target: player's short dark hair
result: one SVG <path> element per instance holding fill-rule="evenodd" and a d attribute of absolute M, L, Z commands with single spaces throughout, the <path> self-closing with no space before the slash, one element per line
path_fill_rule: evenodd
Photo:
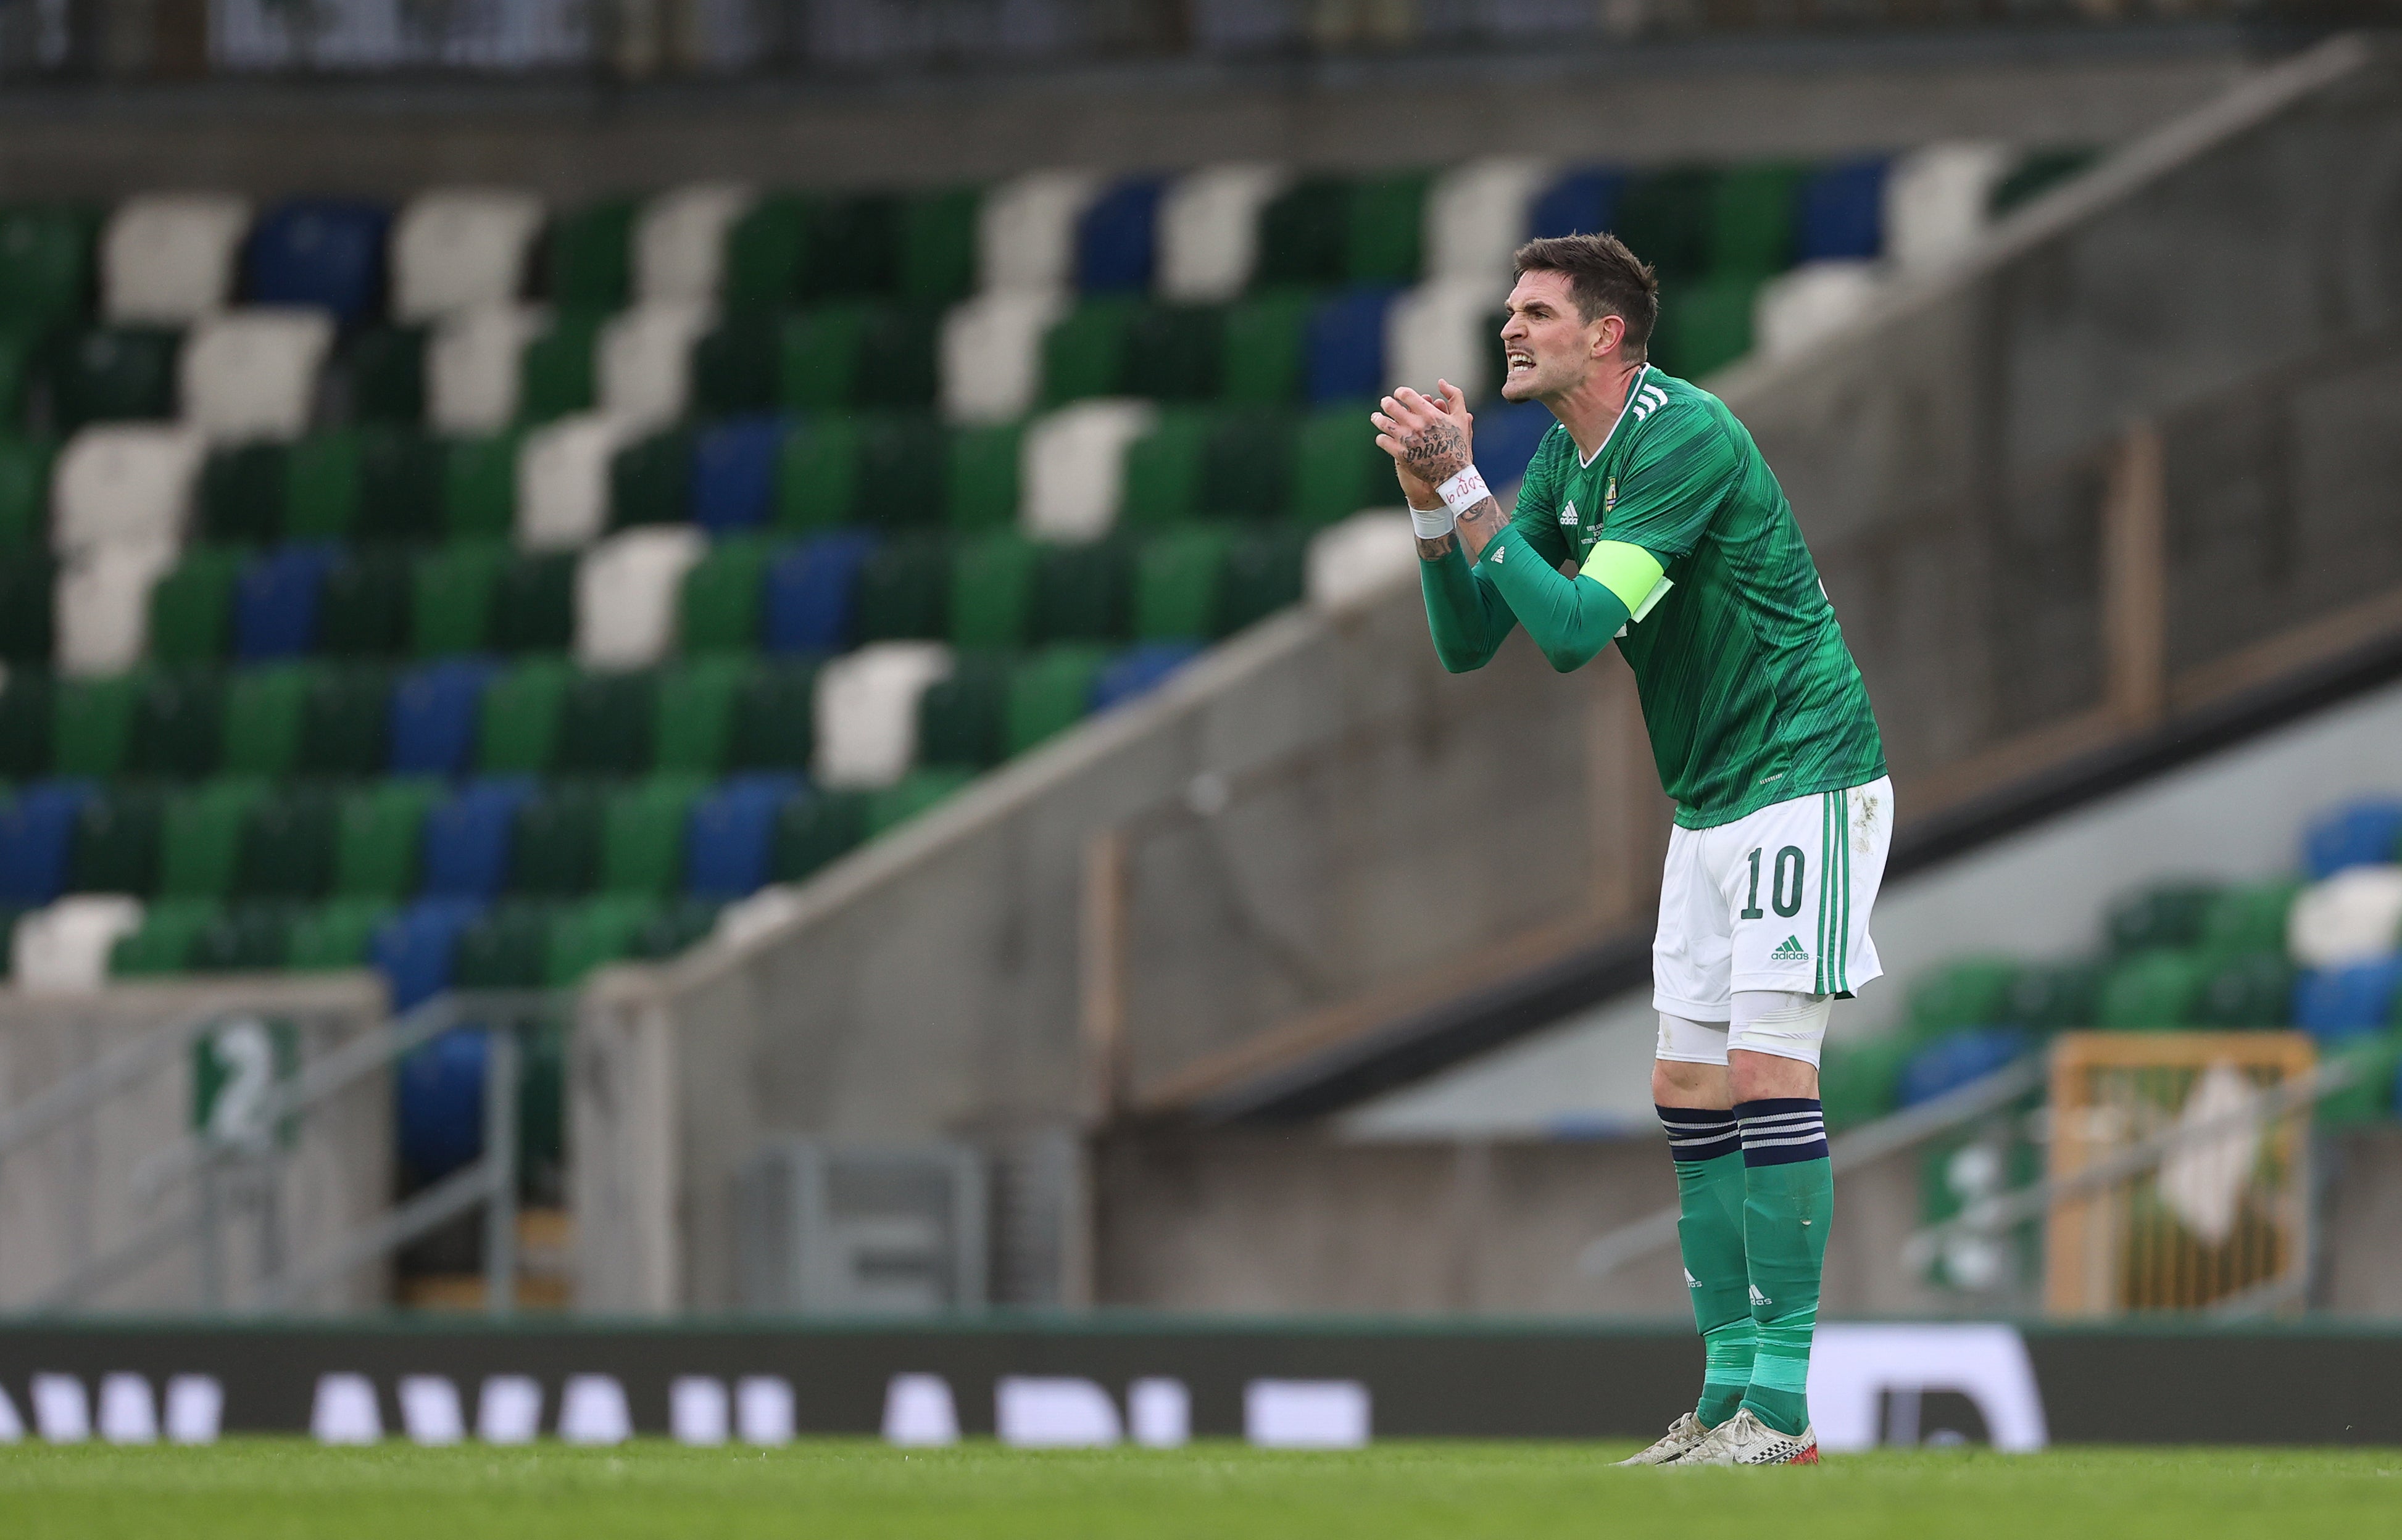
<path fill-rule="evenodd" d="M 1531 271 L 1559 272 L 1567 276 L 1581 317 L 1588 323 L 1601 314 L 1618 315 L 1625 323 L 1622 349 L 1629 358 L 1645 358 L 1659 311 L 1659 286 L 1655 272 L 1613 234 L 1601 233 L 1537 238 L 1517 248 L 1513 259 L 1516 276 Z"/>

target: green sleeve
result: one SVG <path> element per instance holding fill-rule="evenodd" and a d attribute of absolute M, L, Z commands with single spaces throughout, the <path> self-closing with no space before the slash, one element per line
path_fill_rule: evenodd
<path fill-rule="evenodd" d="M 1486 547 L 1478 567 L 1558 672 L 1573 671 L 1598 654 L 1628 622 L 1628 607 L 1598 579 L 1561 575 L 1514 525 L 1499 533 Z"/>
<path fill-rule="evenodd" d="M 1439 658 L 1447 671 L 1457 673 L 1478 669 L 1492 658 L 1517 622 L 1493 584 L 1481 572 L 1470 568 L 1455 539 L 1452 548 L 1439 558 L 1420 561 L 1422 586 L 1433 641 Z"/>

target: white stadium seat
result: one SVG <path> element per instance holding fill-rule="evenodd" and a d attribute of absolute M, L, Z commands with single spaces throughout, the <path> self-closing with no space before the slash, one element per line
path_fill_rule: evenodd
<path fill-rule="evenodd" d="M 428 421 L 440 433 L 468 435 L 492 433 L 505 429 L 515 418 L 519 401 L 521 356 L 526 347 L 550 324 L 550 312 L 543 307 L 505 303 L 478 306 L 453 313 L 435 325 L 427 346 L 424 376 Z"/>
<path fill-rule="evenodd" d="M 24 991 L 56 993 L 93 991 L 105 986 L 111 950 L 116 941 L 139 929 L 145 911 L 142 901 L 126 895 L 72 895 L 18 917 L 10 939 L 12 983 Z"/>
<path fill-rule="evenodd" d="M 1164 299 L 1186 302 L 1220 302 L 1237 297 L 1249 282 L 1257 257 L 1257 227 L 1260 212 L 1288 185 L 1290 173 L 1273 165 L 1233 163 L 1202 168 L 1171 182 L 1161 202 L 1157 233 L 1157 285 Z"/>
<path fill-rule="evenodd" d="M 596 344 L 594 365 L 596 396 L 601 408 L 636 425 L 660 427 L 683 416 L 691 392 L 691 350 L 713 323 L 713 309 L 707 302 L 683 301 L 643 301 L 607 321 Z"/>
<path fill-rule="evenodd" d="M 978 296 L 952 308 L 945 316 L 940 341 L 940 391 L 945 416 L 960 422 L 999 422 L 1023 416 L 1031 408 L 1041 386 L 1042 344 L 1045 333 L 1067 310 L 1068 299 L 1061 290 L 997 292 Z"/>
<path fill-rule="evenodd" d="M 1883 197 L 1886 255 L 1906 270 L 1948 261 L 1972 246 L 1989 224 L 1987 206 L 1995 187 L 2008 175 L 2014 157 L 2007 145 L 1989 142 L 1941 142 L 1898 157 L 1891 165 Z"/>
<path fill-rule="evenodd" d="M 197 431 L 181 425 L 151 423 L 105 423 L 78 430 L 60 454 L 51 485 L 52 548 L 62 557 L 102 542 L 179 542 L 191 506 L 193 488 L 206 453 L 206 441 Z"/>
<path fill-rule="evenodd" d="M 248 201 L 236 196 L 200 193 L 135 195 L 117 206 L 109 217 L 100 248 L 103 313 L 113 323 L 186 324 L 226 307 L 233 291 L 239 246 L 252 216 Z"/>
<path fill-rule="evenodd" d="M 517 546 L 527 551 L 577 549 L 600 538 L 608 521 L 611 462 L 617 450 L 639 435 L 636 425 L 606 412 L 587 412 L 561 418 L 528 433 L 518 448 L 516 469 L 517 504 L 515 533 Z"/>
<path fill-rule="evenodd" d="M 1471 402 L 1483 402 L 1498 382 L 1491 378 L 1493 358 L 1498 351 L 1498 316 L 1506 294 L 1499 282 L 1485 277 L 1453 277 L 1428 282 L 1403 295 L 1387 309 L 1386 323 L 1387 388 L 1406 384 L 1430 393 L 1442 378 L 1460 388 Z"/>
<path fill-rule="evenodd" d="M 2303 889 L 2288 914 L 2288 951 L 2296 962 L 2306 968 L 2338 968 L 2376 960 L 2402 950 L 2402 865 L 2368 865 L 2350 868 Z"/>
<path fill-rule="evenodd" d="M 946 645 L 930 641 L 875 642 L 832 659 L 818 673 L 814 694 L 815 778 L 826 787 L 874 788 L 897 782 L 916 760 L 918 703 L 926 687 L 950 675 L 954 660 Z"/>
<path fill-rule="evenodd" d="M 1876 262 L 1832 258 L 1803 264 L 1764 282 L 1754 300 L 1754 346 L 1766 357 L 1779 357 L 1803 351 L 1857 319 L 1872 306 L 1883 285 L 1883 268 Z"/>
<path fill-rule="evenodd" d="M 634 290 L 637 300 L 714 301 L 722 275 L 725 241 L 731 228 L 749 210 L 755 197 L 750 188 L 733 184 L 697 184 L 674 189 L 647 200 L 639 213 L 633 242 Z"/>
<path fill-rule="evenodd" d="M 979 285 L 987 291 L 1047 290 L 1072 283 L 1074 277 L 1075 236 L 1078 220 L 1101 189 L 1101 179 L 1089 172 L 1056 170 L 1031 172 L 987 190 L 978 211 Z"/>
<path fill-rule="evenodd" d="M 184 418 L 214 441 L 292 440 L 306 433 L 314 402 L 318 373 L 333 343 L 332 318 L 318 309 L 258 308 L 235 310 L 205 319 L 195 325 L 179 354 L 179 375 Z"/>
<path fill-rule="evenodd" d="M 692 526 L 652 526 L 627 529 L 600 542 L 585 551 L 577 566 L 574 653 L 579 666 L 592 669 L 631 669 L 655 665 L 667 655 L 675 642 L 681 587 L 685 573 L 705 556 L 709 543 L 703 532 Z"/>
<path fill-rule="evenodd" d="M 522 290 L 529 253 L 545 217 L 541 199 L 530 193 L 503 189 L 449 188 L 428 191 L 408 202 L 396 222 L 391 243 L 393 315 L 404 323 L 431 321 L 471 307 L 515 301 Z"/>
<path fill-rule="evenodd" d="M 1128 447 L 1158 422 L 1157 407 L 1147 401 L 1111 399 L 1082 402 L 1038 419 L 1028 429 L 1021 447 L 1021 531 L 1037 539 L 1059 542 L 1089 541 L 1106 535 L 1114 525 L 1123 501 L 1125 458 Z"/>
<path fill-rule="evenodd" d="M 1527 236 L 1530 204 L 1553 169 L 1542 160 L 1519 158 L 1497 158 L 1467 163 L 1440 176 L 1430 187 L 1425 209 L 1425 273 L 1429 279 L 1476 279 L 1489 285 L 1506 284 L 1512 270 L 1512 255 Z M 1498 309 L 1500 295 L 1489 296 Z"/>
<path fill-rule="evenodd" d="M 176 563 L 179 547 L 172 539 L 106 541 L 82 548 L 61 568 L 54 584 L 55 662 L 61 673 L 80 678 L 119 674 L 138 664 L 147 651 L 148 598 L 158 580 Z"/>
<path fill-rule="evenodd" d="M 1412 523 L 1404 509 L 1361 511 L 1313 536 L 1305 556 L 1305 591 L 1309 604 L 1323 611 L 1340 612 L 1384 594 L 1393 587 L 1415 584 L 1418 560 Z"/>

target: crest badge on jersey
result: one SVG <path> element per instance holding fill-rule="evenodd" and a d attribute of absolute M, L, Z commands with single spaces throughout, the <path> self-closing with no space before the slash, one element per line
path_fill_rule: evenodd
<path fill-rule="evenodd" d="M 1613 510 L 1618 498 L 1618 487 L 1616 478 L 1613 474 L 1607 480 L 1604 502 L 1604 515 L 1605 520 Z"/>

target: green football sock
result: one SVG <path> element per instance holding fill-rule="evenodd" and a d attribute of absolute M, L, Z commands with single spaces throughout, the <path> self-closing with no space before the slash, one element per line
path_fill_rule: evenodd
<path fill-rule="evenodd" d="M 1743 1103 L 1735 1109 L 1743 1128 L 1746 1167 L 1745 1248 L 1749 1278 L 1749 1310 L 1758 1330 L 1750 1383 L 1742 1404 L 1771 1427 L 1788 1435 L 1800 1434 L 1809 1423 L 1806 1390 L 1810 1348 L 1817 1313 L 1826 1240 L 1831 1217 L 1831 1176 L 1820 1103 L 1815 1099 L 1783 1098 Z"/>
<path fill-rule="evenodd" d="M 1752 1375 L 1755 1328 L 1748 1303 L 1745 1237 L 1746 1183 L 1733 1114 L 1728 1110 L 1656 1107 L 1670 1138 L 1680 1201 L 1679 1243 L 1692 1309 L 1705 1349 L 1705 1383 L 1694 1415 L 1706 1426 L 1716 1426 L 1731 1418 L 1743 1400 Z"/>

